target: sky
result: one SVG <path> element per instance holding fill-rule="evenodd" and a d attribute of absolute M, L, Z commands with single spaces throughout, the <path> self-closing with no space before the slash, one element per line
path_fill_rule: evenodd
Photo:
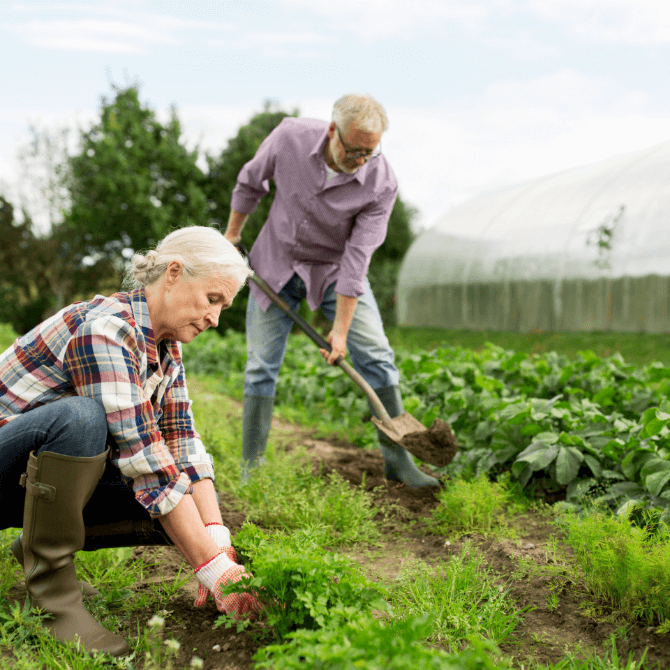
<path fill-rule="evenodd" d="M 430 227 L 454 205 L 481 192 L 670 140 L 670 89 L 667 71 L 670 53 L 670 3 L 666 0 L 117 0 L 78 2 L 0 0 L 0 191 L 16 204 L 27 196 L 17 155 L 28 145 L 30 126 L 43 130 L 89 128 L 98 118 L 102 97 L 112 95 L 112 85 L 140 84 L 140 99 L 164 119 L 175 106 L 187 145 L 216 155 L 267 100 L 287 111 L 298 109 L 301 116 L 329 120 L 333 102 L 345 92 L 368 92 L 385 106 L 391 123 L 381 145 L 396 174 L 402 198 L 418 210 L 417 229 Z"/>

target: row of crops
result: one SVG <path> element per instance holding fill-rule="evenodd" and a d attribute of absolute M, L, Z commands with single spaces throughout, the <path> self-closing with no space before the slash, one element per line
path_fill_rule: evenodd
<path fill-rule="evenodd" d="M 654 507 L 670 518 L 670 403 L 667 399 L 670 382 L 670 369 L 657 362 L 638 367 L 626 364 L 619 354 L 603 359 L 588 351 L 570 359 L 554 352 L 534 355 L 515 353 L 490 344 L 480 351 L 444 346 L 429 352 L 412 354 L 396 351 L 406 409 L 429 427 L 436 416 L 450 423 L 459 442 L 459 452 L 445 474 L 469 478 L 484 472 L 494 477 L 506 472 L 530 492 L 552 492 L 565 497 L 567 506 L 581 507 L 586 501 L 603 503 L 618 511 L 633 504 Z M 326 366 L 312 343 L 306 337 L 291 337 L 277 391 L 277 404 L 304 408 L 304 415 L 349 426 L 361 447 L 375 443 L 372 424 L 361 432 L 360 420 L 369 411 L 363 394 L 339 369 Z M 224 338 L 209 332 L 183 348 L 187 373 L 220 375 L 225 392 L 240 396 L 246 352 L 243 334 L 229 332 Z"/>

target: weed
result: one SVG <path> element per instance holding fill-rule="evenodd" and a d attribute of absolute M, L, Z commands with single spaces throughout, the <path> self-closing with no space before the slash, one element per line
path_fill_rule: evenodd
<path fill-rule="evenodd" d="M 10 550 L 10 545 L 16 536 L 20 533 L 20 529 L 8 529 L 0 531 L 0 557 L 6 557 L 6 560 L 0 560 L 0 595 L 4 595 L 7 591 L 16 581 L 16 572 L 19 566 L 11 555 Z"/>
<path fill-rule="evenodd" d="M 429 612 L 433 614 L 431 638 L 444 643 L 450 649 L 457 649 L 463 641 L 474 636 L 489 639 L 497 644 L 506 640 L 512 635 L 520 617 L 520 613 L 516 612 L 507 592 L 497 584 L 492 574 L 484 567 L 481 555 L 466 541 L 460 555 L 452 557 L 450 561 L 441 563 L 432 568 L 420 560 L 409 561 L 402 567 L 396 584 L 391 590 L 391 601 L 395 616 L 400 618 Z"/>
<path fill-rule="evenodd" d="M 485 533 L 508 528 L 502 519 L 504 508 L 509 499 L 509 493 L 504 483 L 490 481 L 484 474 L 470 482 L 460 479 L 450 481 L 438 494 L 439 505 L 433 510 L 431 518 L 427 520 L 427 526 L 432 532 L 444 535 L 478 532 Z"/>
<path fill-rule="evenodd" d="M 564 659 L 554 666 L 553 670 L 643 670 L 645 667 L 646 650 L 639 661 L 634 660 L 632 650 L 626 660 L 620 658 L 617 649 L 615 637 L 610 637 L 609 643 L 609 647 L 604 656 L 599 655 L 594 652 L 587 652 L 578 657 L 577 653 L 569 652 Z"/>
<path fill-rule="evenodd" d="M 582 569 L 587 586 L 593 595 L 606 601 L 626 619 L 631 620 L 638 618 L 650 623 L 667 620 L 670 616 L 670 538 L 665 534 L 650 535 L 633 523 L 624 515 L 617 517 L 600 512 L 593 512 L 584 517 L 566 516 L 562 522 L 567 530 L 567 542 L 575 549 L 575 560 Z"/>
<path fill-rule="evenodd" d="M 147 567 L 141 559 L 130 561 L 133 552 L 133 548 L 114 548 L 85 552 L 78 552 L 74 555 L 77 572 L 80 578 L 93 584 L 101 593 L 101 597 L 95 600 L 113 609 L 122 606 L 128 611 L 144 605 L 141 599 L 133 604 L 133 592 L 132 587 L 141 580 Z"/>
<path fill-rule="evenodd" d="M 547 599 L 547 609 L 551 612 L 555 611 L 559 605 L 558 593 L 556 588 L 550 588 L 549 596 L 548 594 Z"/>

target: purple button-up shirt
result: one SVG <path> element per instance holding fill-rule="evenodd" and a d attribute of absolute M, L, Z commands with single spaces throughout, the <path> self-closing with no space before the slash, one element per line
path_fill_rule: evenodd
<path fill-rule="evenodd" d="M 324 154 L 329 124 L 323 121 L 286 117 L 260 145 L 255 157 L 240 170 L 232 198 L 232 209 L 244 214 L 253 212 L 261 198 L 269 192 L 269 178 L 276 183 L 276 193 L 269 215 L 250 252 L 250 264 L 275 292 L 279 292 L 295 272 L 306 284 L 308 305 L 313 311 L 318 308 L 329 285 L 336 281 L 335 292 L 356 298 L 364 293 L 364 282 L 373 252 L 384 242 L 388 221 L 397 195 L 397 183 L 394 173 L 383 155 L 370 160 L 353 174 L 339 173 L 328 181 Z M 266 311 L 272 301 L 252 282 L 250 289 L 262 310 Z"/>

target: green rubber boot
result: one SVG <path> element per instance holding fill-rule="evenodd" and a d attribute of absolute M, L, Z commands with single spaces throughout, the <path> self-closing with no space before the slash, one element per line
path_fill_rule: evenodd
<path fill-rule="evenodd" d="M 45 451 L 36 456 L 32 451 L 21 483 L 26 487 L 22 541 L 25 581 L 31 607 L 38 607 L 50 616 L 43 624 L 58 641 L 79 641 L 87 652 L 100 651 L 117 656 L 127 655 L 132 650 L 123 638 L 99 625 L 83 605 L 81 587 L 76 577 L 73 555 L 84 547 L 85 539 L 83 510 L 98 483 L 104 469 L 107 453 L 94 457 L 73 457 Z"/>
<path fill-rule="evenodd" d="M 416 465 L 410 453 L 400 446 L 392 441 L 382 431 L 378 431 L 378 437 L 384 461 L 384 474 L 386 479 L 392 481 L 399 481 L 405 485 L 414 488 L 429 486 L 440 486 L 439 480 L 429 475 L 424 474 Z M 374 390 L 392 419 L 399 416 L 404 412 L 399 386 L 388 386 Z M 370 408 L 374 415 L 374 410 Z"/>
<path fill-rule="evenodd" d="M 264 455 L 271 425 L 274 397 L 244 395 L 243 405 L 243 450 L 241 466 L 241 483 L 246 483 L 249 479 L 252 469 L 256 468 L 265 463 Z"/>

